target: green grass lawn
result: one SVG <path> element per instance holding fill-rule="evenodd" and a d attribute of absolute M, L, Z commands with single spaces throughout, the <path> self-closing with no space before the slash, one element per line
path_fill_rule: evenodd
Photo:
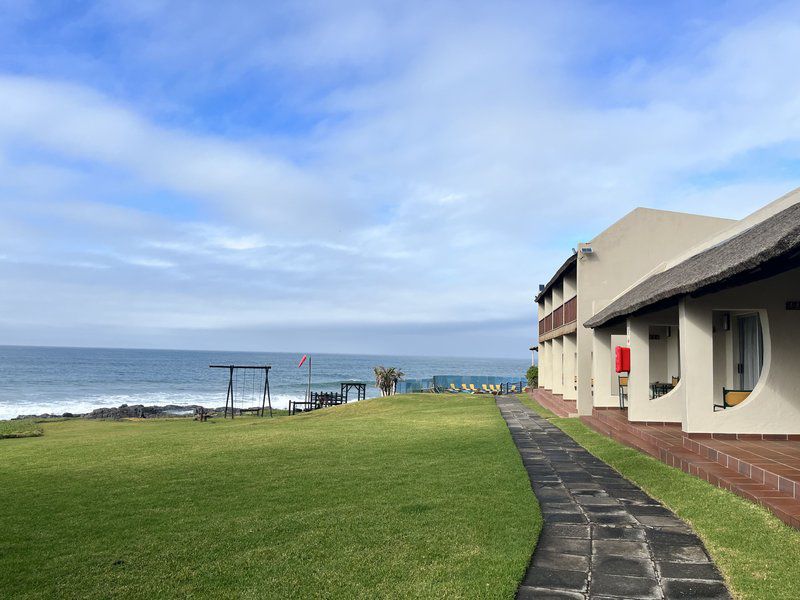
<path fill-rule="evenodd" d="M 593 454 L 610 465 L 688 522 L 701 537 L 709 551 L 725 576 L 731 589 L 737 597 L 749 600 L 794 600 L 800 597 L 800 531 L 787 526 L 766 510 L 733 494 L 669 466 L 647 455 L 623 445 L 593 431 L 578 419 L 558 418 L 526 396 L 524 402 L 564 431 Z"/>
<path fill-rule="evenodd" d="M 305 415 L 274 419 L 240 418 L 233 421 L 152 420 L 111 422 L 76 420 L 44 424 L 44 437 L 1 441 L 0 452 L 0 596 L 19 598 L 130 598 L 199 597 L 250 598 L 400 598 L 513 598 L 537 538 L 542 519 L 518 454 L 491 397 L 412 395 L 360 402 Z"/>
<path fill-rule="evenodd" d="M 13 438 L 36 437 L 43 435 L 43 429 L 41 425 L 32 419 L 21 419 L 19 420 L 14 420 L 0 421 L 0 439 L 7 438 Z"/>

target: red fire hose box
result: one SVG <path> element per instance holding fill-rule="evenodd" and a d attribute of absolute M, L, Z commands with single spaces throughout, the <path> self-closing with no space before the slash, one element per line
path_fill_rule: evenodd
<path fill-rule="evenodd" d="M 626 372 L 630 372 L 630 347 L 617 346 L 615 349 L 616 354 L 615 367 L 617 373 Z"/>

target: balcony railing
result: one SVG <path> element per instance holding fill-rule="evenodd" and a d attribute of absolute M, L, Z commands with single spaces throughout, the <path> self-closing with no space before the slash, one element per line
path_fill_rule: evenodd
<path fill-rule="evenodd" d="M 564 323 L 564 315 L 563 306 L 560 306 L 552 312 L 552 324 L 553 328 L 561 327 Z"/>
<path fill-rule="evenodd" d="M 563 306 L 563 324 L 568 324 L 573 322 L 577 320 L 577 296 L 576 296 L 566 302 Z"/>
<path fill-rule="evenodd" d="M 553 311 L 548 315 L 539 321 L 539 335 L 545 334 L 563 326 L 577 321 L 577 295 Z"/>

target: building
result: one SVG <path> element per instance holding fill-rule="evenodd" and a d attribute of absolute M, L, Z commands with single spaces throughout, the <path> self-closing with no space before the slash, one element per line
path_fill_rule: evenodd
<path fill-rule="evenodd" d="M 786 523 L 800 529 L 800 259 L 800 190 L 796 190 L 737 222 L 706 222 L 707 238 L 691 243 L 703 225 L 698 222 L 687 236 L 678 222 L 662 228 L 650 226 L 646 241 L 634 212 L 589 243 L 592 251 L 571 257 L 538 296 L 541 320 L 540 363 L 544 363 L 543 388 L 533 391 L 536 399 L 561 415 L 580 411 L 582 421 L 599 432 L 767 508 Z M 555 291 L 558 286 L 569 291 L 575 287 L 576 322 L 566 326 L 553 311 L 563 305 L 564 293 Z M 563 382 L 569 379 L 573 362 L 577 363 L 577 406 L 571 405 Z M 626 373 L 615 372 L 615 347 L 627 348 L 631 361 Z M 578 357 L 573 361 L 562 356 L 569 342 L 554 340 L 574 334 Z M 619 236 L 612 252 L 605 237 L 616 228 Z"/>
<path fill-rule="evenodd" d="M 595 372 L 610 371 L 615 332 L 625 332 L 624 344 L 630 348 L 631 368 L 627 389 L 628 421 L 679 423 L 684 432 L 692 434 L 737 434 L 767 436 L 800 435 L 800 279 L 800 191 L 795 191 L 743 219 L 646 276 L 583 323 L 595 333 Z M 610 403 L 612 391 L 598 385 L 596 405 Z"/>
<path fill-rule="evenodd" d="M 588 242 L 578 244 L 577 251 L 564 261 L 547 284 L 541 286 L 537 296 L 539 327 L 538 335 L 539 387 L 559 398 L 573 403 L 578 414 L 591 415 L 594 404 L 593 390 L 598 384 L 603 390 L 602 400 L 612 406 L 615 401 L 611 393 L 613 375 L 610 371 L 595 380 L 593 373 L 594 332 L 581 324 L 621 293 L 680 253 L 684 252 L 735 223 L 731 220 L 638 207 Z M 616 344 L 624 340 L 625 332 L 623 327 L 611 341 Z"/>

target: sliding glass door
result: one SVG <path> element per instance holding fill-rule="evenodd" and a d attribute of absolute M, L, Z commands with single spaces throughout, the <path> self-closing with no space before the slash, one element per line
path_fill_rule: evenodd
<path fill-rule="evenodd" d="M 738 370 L 740 378 L 740 390 L 753 390 L 760 376 L 763 363 L 763 340 L 759 314 L 738 316 L 739 356 Z"/>

